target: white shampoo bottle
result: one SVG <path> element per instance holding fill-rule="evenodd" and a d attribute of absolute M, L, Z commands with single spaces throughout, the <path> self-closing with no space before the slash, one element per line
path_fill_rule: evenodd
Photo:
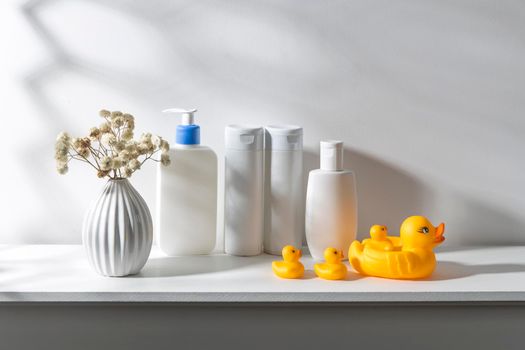
<path fill-rule="evenodd" d="M 200 145 L 200 127 L 194 123 L 194 114 L 197 110 L 169 109 L 163 112 L 179 114 L 182 116 L 182 124 L 177 126 L 176 137 L 176 143 L 170 148 L 169 155 L 172 163 L 166 167 L 159 164 L 157 184 L 157 215 L 156 226 L 159 246 L 164 253 L 171 256 L 209 254 L 214 249 L 216 240 L 217 204 L 217 157 L 214 151 L 208 147 Z"/>
<path fill-rule="evenodd" d="M 300 248 L 303 240 L 305 219 L 304 213 L 303 164 L 303 129 L 297 126 L 287 125 L 274 125 L 265 127 L 265 199 L 264 252 L 280 256 L 284 246 L 291 245 Z"/>
<path fill-rule="evenodd" d="M 225 251 L 229 255 L 248 256 L 258 255 L 262 252 L 263 238 L 263 181 L 264 177 L 263 158 L 263 129 L 259 127 L 253 127 L 238 125 L 228 125 L 225 131 L 225 219 L 224 235 Z"/>
<path fill-rule="evenodd" d="M 350 245 L 356 237 L 357 225 L 357 201 L 355 177 L 352 171 L 343 169 L 343 141 L 322 141 L 320 145 L 320 169 L 311 171 L 308 180 L 306 203 L 305 224 L 306 239 L 310 253 L 314 259 L 319 261 L 324 259 L 324 250 L 329 247 L 340 249 L 344 252 L 348 251 Z"/>

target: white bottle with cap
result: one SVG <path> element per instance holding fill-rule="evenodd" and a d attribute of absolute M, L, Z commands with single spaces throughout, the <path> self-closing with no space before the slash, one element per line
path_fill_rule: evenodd
<path fill-rule="evenodd" d="M 315 260 L 324 260 L 324 250 L 329 247 L 340 249 L 344 252 L 348 251 L 350 245 L 356 237 L 357 225 L 357 201 L 355 177 L 353 171 L 343 170 L 343 141 L 322 141 L 320 145 L 320 169 L 311 171 L 309 175 L 307 191 L 305 221 L 306 239 L 310 253 Z"/>
<path fill-rule="evenodd" d="M 239 125 L 228 125 L 225 130 L 225 221 L 224 236 L 225 252 L 230 255 L 247 256 L 259 255 L 262 251 L 263 239 L 263 179 L 264 175 L 263 160 L 263 128 Z"/>
<path fill-rule="evenodd" d="M 287 125 L 274 125 L 265 127 L 265 198 L 264 251 L 269 254 L 282 255 L 282 248 L 287 245 L 291 245 L 300 248 L 302 244 L 305 223 L 304 214 L 303 172 L 303 129 L 297 126 Z"/>
<path fill-rule="evenodd" d="M 157 214 L 156 227 L 159 246 L 164 253 L 171 256 L 209 254 L 214 249 L 216 240 L 217 200 L 217 158 L 215 152 L 207 146 L 200 145 L 200 127 L 194 123 L 194 114 L 197 110 L 169 109 L 162 112 L 178 114 L 182 116 L 182 123 L 176 127 L 176 141 L 169 151 L 171 162 L 170 166 L 159 166 L 157 184 Z"/>

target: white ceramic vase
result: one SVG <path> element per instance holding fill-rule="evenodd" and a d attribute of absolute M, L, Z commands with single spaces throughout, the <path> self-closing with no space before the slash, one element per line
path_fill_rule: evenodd
<path fill-rule="evenodd" d="M 98 199 L 92 203 L 84 219 L 82 237 L 89 261 L 93 268 L 101 275 L 114 277 L 130 275 L 138 273 L 145 264 L 150 254 L 153 238 L 152 218 L 146 202 L 130 183 L 127 179 L 110 179 Z"/>

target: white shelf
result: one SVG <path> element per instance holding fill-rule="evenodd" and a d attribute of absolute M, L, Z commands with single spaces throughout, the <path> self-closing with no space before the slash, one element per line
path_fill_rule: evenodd
<path fill-rule="evenodd" d="M 347 281 L 327 281 L 316 278 L 312 271 L 313 262 L 308 256 L 302 259 L 308 271 L 304 280 L 282 280 L 272 274 L 270 262 L 278 257 L 266 255 L 245 258 L 222 255 L 183 257 L 166 257 L 155 246 L 147 264 L 140 274 L 121 278 L 110 278 L 97 275 L 88 264 L 82 246 L 74 245 L 2 245 L 0 249 L 0 302 L 228 302 L 455 302 L 525 302 L 525 247 L 472 247 L 439 252 L 437 269 L 429 280 L 411 281 L 398 281 L 360 276 L 351 270 Z"/>

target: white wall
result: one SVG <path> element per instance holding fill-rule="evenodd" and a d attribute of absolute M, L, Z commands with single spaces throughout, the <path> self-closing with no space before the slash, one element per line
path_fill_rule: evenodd
<path fill-rule="evenodd" d="M 305 128 L 306 163 L 309 168 L 317 167 L 318 140 L 338 137 L 346 142 L 346 165 L 356 171 L 358 179 L 360 232 L 365 234 L 372 223 L 385 223 L 395 231 L 404 216 L 420 213 L 447 224 L 449 245 L 525 242 L 525 118 L 525 3 L 521 1 L 341 1 L 301 0 L 245 1 L 19 1 L 9 0 L 0 2 L 0 81 L 2 121 L 0 188 L 0 243 L 78 243 L 83 212 L 104 184 L 87 169 L 76 163 L 65 178 L 54 172 L 53 147 L 55 135 L 63 129 L 79 135 L 98 122 L 97 112 L 101 107 L 132 112 L 138 119 L 138 129 L 172 137 L 176 121 L 158 113 L 165 107 L 198 107 L 203 141 L 223 154 L 223 126 L 234 122 L 262 124 L 281 122 L 300 124 Z M 154 167 L 152 163 L 132 180 L 154 210 Z"/>

